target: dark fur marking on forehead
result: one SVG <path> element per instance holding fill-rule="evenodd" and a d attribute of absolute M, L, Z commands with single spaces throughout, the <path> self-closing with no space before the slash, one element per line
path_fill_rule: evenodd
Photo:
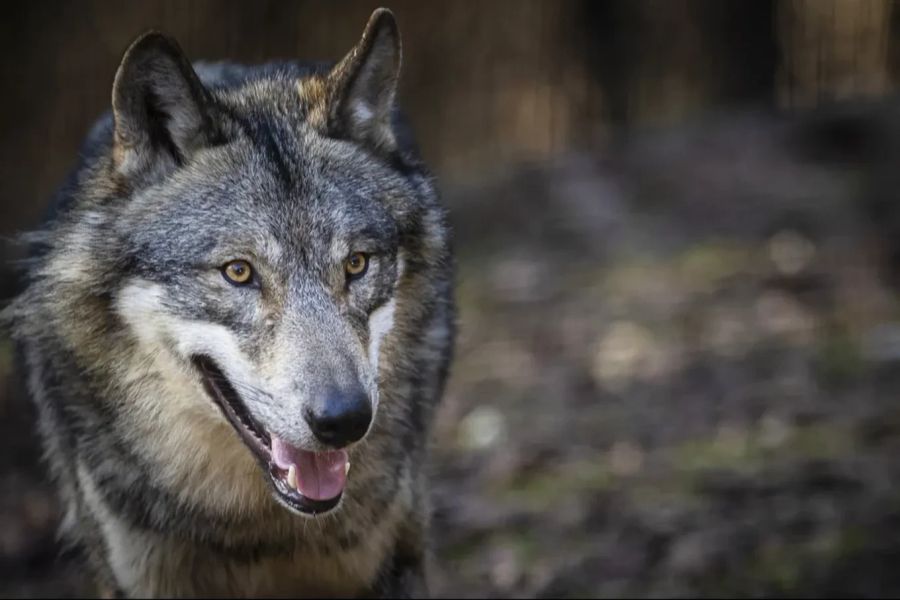
<path fill-rule="evenodd" d="M 285 131 L 284 126 L 278 123 L 268 115 L 257 114 L 249 117 L 237 117 L 238 122 L 250 141 L 274 168 L 283 186 L 288 189 L 295 183 L 295 177 L 285 157 L 289 152 L 288 148 L 289 144 L 288 139 L 289 133 Z"/>

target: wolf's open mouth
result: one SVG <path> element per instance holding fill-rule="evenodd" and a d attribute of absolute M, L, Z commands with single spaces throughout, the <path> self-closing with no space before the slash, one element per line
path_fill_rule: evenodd
<path fill-rule="evenodd" d="M 192 357 L 192 362 L 199 372 L 206 390 L 268 474 L 277 499 L 290 508 L 306 514 L 318 514 L 330 511 L 338 505 L 341 499 L 349 466 L 347 454 L 344 450 L 317 453 L 296 448 L 268 433 L 252 416 L 242 401 L 240 395 L 223 372 L 212 359 L 206 356 L 199 355 Z"/>

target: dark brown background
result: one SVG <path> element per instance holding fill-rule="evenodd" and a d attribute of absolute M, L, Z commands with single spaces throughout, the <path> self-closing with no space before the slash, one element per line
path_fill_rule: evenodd
<path fill-rule="evenodd" d="M 797 109 L 844 98 L 881 96 L 892 89 L 898 73 L 897 15 L 893 3 L 880 1 L 717 2 L 713 0 L 628 2 L 492 2 L 477 6 L 463 0 L 435 4 L 399 1 L 391 4 L 402 29 L 405 53 L 401 99 L 413 118 L 426 154 L 440 175 L 469 180 L 522 159 L 540 160 L 606 140 L 616 126 L 672 124 L 710 109 L 747 104 Z M 154 27 L 175 35 L 191 58 L 253 62 L 290 57 L 339 59 L 357 39 L 376 2 L 190 1 L 123 2 L 95 0 L 83 2 L 15 2 L 5 5 L 2 24 L 3 136 L 0 177 L 4 183 L 4 232 L 33 219 L 68 167 L 88 126 L 109 104 L 111 82 L 123 50 L 138 34 Z"/>
<path fill-rule="evenodd" d="M 898 409 L 900 216 L 897 206 L 900 112 L 895 93 L 900 71 L 900 6 L 884 0 L 456 2 L 392 2 L 405 41 L 401 97 L 451 210 L 459 255 L 460 342 L 434 443 L 436 592 L 447 596 L 888 595 L 900 593 L 896 564 L 900 534 L 900 413 Z M 278 58 L 337 59 L 355 42 L 376 2 L 194 1 L 10 2 L 1 8 L 0 234 L 7 236 L 35 227 L 50 195 L 72 164 L 81 139 L 97 115 L 108 108 L 112 78 L 121 54 L 135 35 L 154 27 L 175 35 L 191 58 L 256 62 Z M 71 554 L 61 553 L 53 535 L 59 511 L 40 466 L 31 409 L 5 337 L 0 345 L 0 451 L 0 596 L 81 595 L 88 589 Z M 12 292 L 18 248 L 9 241 L 2 247 L 4 297 Z"/>

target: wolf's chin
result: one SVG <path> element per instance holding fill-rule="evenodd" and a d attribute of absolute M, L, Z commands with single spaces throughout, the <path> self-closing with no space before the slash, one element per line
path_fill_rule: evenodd
<path fill-rule="evenodd" d="M 276 500 L 289 509 L 304 515 L 322 514 L 335 509 L 341 502 L 349 464 L 345 450 L 317 453 L 294 448 L 270 434 L 253 417 L 242 401 L 240 395 L 225 374 L 209 356 L 196 355 L 191 358 L 191 362 L 200 374 L 205 390 L 235 430 L 265 471 Z"/>

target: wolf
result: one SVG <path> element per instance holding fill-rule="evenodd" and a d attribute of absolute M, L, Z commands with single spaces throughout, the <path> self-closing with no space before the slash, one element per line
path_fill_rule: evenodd
<path fill-rule="evenodd" d="M 225 62 L 190 63 L 174 39 L 154 30 L 141 36 L 126 51 L 114 79 L 111 111 L 91 128 L 76 168 L 58 193 L 53 213 L 35 236 L 21 291 L 3 312 L 19 351 L 48 466 L 64 507 L 60 531 L 83 551 L 103 594 L 121 597 L 419 596 L 427 594 L 429 509 L 426 464 L 430 428 L 448 373 L 454 345 L 453 254 L 447 213 L 396 101 L 402 46 L 396 21 L 387 8 L 373 12 L 358 43 L 336 64 L 283 61 L 254 66 Z"/>

